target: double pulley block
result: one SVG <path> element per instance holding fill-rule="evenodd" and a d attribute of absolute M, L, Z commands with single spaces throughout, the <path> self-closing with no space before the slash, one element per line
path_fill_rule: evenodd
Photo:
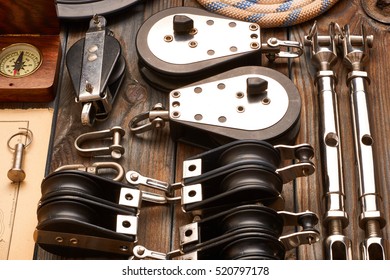
<path fill-rule="evenodd" d="M 266 142 L 253 140 L 239 140 L 222 146 L 193 157 L 183 162 L 183 181 L 171 184 L 145 177 L 134 171 L 128 171 L 125 176 L 130 185 L 102 178 L 86 172 L 64 170 L 56 171 L 42 181 L 42 196 L 38 209 L 38 224 L 35 236 L 36 242 L 47 251 L 66 256 L 125 257 L 167 259 L 177 258 L 206 259 L 283 259 L 286 251 L 301 244 L 310 244 L 320 239 L 314 227 L 319 220 L 313 212 L 292 213 L 283 211 L 284 203 L 281 193 L 284 184 L 300 176 L 308 176 L 314 172 L 314 166 L 310 160 L 313 154 L 312 147 L 306 144 L 294 146 L 273 146 Z M 138 214 L 146 204 L 167 204 L 180 202 L 184 212 L 194 217 L 194 222 L 180 228 L 181 236 L 180 249 L 166 253 L 153 252 L 137 244 L 137 232 Z M 302 226 L 302 231 L 282 236 L 284 226 Z M 280 167 L 282 161 L 296 159 L 296 163 L 288 166 Z M 139 189 L 140 184 L 152 188 L 153 192 Z M 181 196 L 174 196 L 179 191 Z"/>
<path fill-rule="evenodd" d="M 66 55 L 66 64 L 74 89 L 76 98 L 76 102 L 82 104 L 81 121 L 82 125 L 92 126 L 95 121 L 104 121 L 108 116 L 123 80 L 125 74 L 126 62 L 124 58 L 121 54 L 121 47 L 119 42 L 107 28 L 107 21 L 103 16 L 95 15 L 91 20 L 85 37 L 76 42 L 68 51 Z"/>
<path fill-rule="evenodd" d="M 130 254 L 137 239 L 137 233 L 138 215 L 141 199 L 140 191 L 133 187 L 83 171 L 59 170 L 48 175 L 41 184 L 42 195 L 38 205 L 37 213 L 38 223 L 34 235 L 34 241 L 47 251 L 59 255 L 69 257 L 97 257 L 102 256 L 120 258 L 126 257 Z"/>
<path fill-rule="evenodd" d="M 274 209 L 255 204 L 238 206 L 208 215 L 192 223 L 180 227 L 180 248 L 166 254 L 149 250 L 143 246 L 137 245 L 133 248 L 134 255 L 134 259 L 144 259 L 148 258 L 155 259 L 210 260 L 210 259 L 243 260 L 284 260 L 286 251 L 301 245 L 315 243 L 318 239 L 318 233 L 314 226 L 318 220 L 315 214 L 311 212 L 294 213 L 272 210 Z M 285 226 L 299 226 L 303 228 L 300 232 L 287 235 L 282 235 Z"/>
<path fill-rule="evenodd" d="M 284 208 L 284 200 L 280 195 L 283 184 L 289 182 L 298 177 L 307 176 L 314 172 L 314 165 L 310 160 L 313 155 L 312 146 L 305 144 L 293 146 L 283 145 L 273 146 L 266 142 L 257 140 L 237 140 L 190 158 L 183 162 L 183 178 L 181 182 L 171 184 L 144 176 L 135 171 L 127 171 L 126 180 L 133 185 L 142 185 L 163 191 L 162 195 L 155 194 L 149 199 L 145 197 L 146 201 L 166 203 L 180 199 L 184 212 L 205 211 L 214 209 L 218 210 L 238 204 L 260 202 L 264 205 L 280 210 Z M 282 161 L 297 159 L 297 163 L 284 167 L 280 167 Z M 173 195 L 178 188 L 182 193 L 179 199 Z"/>
<path fill-rule="evenodd" d="M 266 54 L 269 59 L 273 60 L 280 57 L 293 58 L 302 55 L 302 45 L 298 42 L 280 40 L 276 38 L 271 38 L 262 43 L 259 25 L 227 18 L 197 8 L 185 7 L 176 7 L 156 13 L 144 22 L 138 32 L 136 40 L 136 46 L 139 59 L 140 72 L 149 83 L 164 91 L 170 91 L 174 89 L 238 67 L 252 65 L 261 65 L 261 54 Z"/>

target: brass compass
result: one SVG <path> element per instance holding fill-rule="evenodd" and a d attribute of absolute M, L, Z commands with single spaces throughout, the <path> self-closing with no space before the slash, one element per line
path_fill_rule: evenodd
<path fill-rule="evenodd" d="M 24 1 L 0 1 L 2 19 L 0 22 L 0 102 L 48 102 L 53 100 L 57 91 L 58 80 L 61 63 L 61 56 L 60 23 L 56 13 L 55 3 L 53 1 L 41 0 L 34 0 L 34 12 L 26 13 L 31 10 L 31 1 L 22 0 Z"/>
<path fill-rule="evenodd" d="M 0 74 L 7 77 L 14 78 L 22 78 L 32 74 L 41 66 L 42 62 L 42 53 L 38 48 L 33 45 L 25 43 L 16 43 L 8 46 L 4 48 L 0 51 Z"/>

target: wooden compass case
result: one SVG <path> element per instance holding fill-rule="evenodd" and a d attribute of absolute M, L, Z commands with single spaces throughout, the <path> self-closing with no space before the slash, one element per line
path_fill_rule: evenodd
<path fill-rule="evenodd" d="M 53 0 L 1 0 L 0 5 L 1 16 L 0 23 L 0 52 L 3 48 L 12 44 L 21 43 L 28 43 L 34 45 L 41 51 L 43 58 L 42 63 L 38 70 L 31 75 L 20 78 L 9 78 L 4 76 L 0 76 L 0 102 L 48 102 L 54 99 L 55 95 L 59 64 L 61 55 L 60 34 L 59 20 L 56 13 L 55 4 Z"/>

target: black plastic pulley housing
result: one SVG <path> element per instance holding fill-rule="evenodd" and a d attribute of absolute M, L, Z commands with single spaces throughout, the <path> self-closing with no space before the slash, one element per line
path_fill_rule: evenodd
<path fill-rule="evenodd" d="M 295 85 L 288 77 L 277 71 L 269 68 L 258 66 L 244 66 L 222 73 L 174 90 L 169 93 L 169 108 L 154 108 L 147 113 L 143 113 L 133 118 L 130 124 L 131 133 L 139 134 L 156 127 L 158 122 L 169 122 L 171 137 L 176 141 L 181 141 L 208 149 L 214 148 L 235 140 L 250 139 L 262 140 L 275 144 L 288 144 L 294 142 L 300 127 L 301 97 Z M 150 123 L 143 124 L 146 120 Z M 158 127 L 162 127 L 161 123 Z"/>
<path fill-rule="evenodd" d="M 248 66 L 234 69 L 170 92 L 170 99 L 169 110 L 171 114 L 170 128 L 172 139 L 185 142 L 189 141 L 199 143 L 199 146 L 207 146 L 214 142 L 218 145 L 227 143 L 234 139 L 254 139 L 267 141 L 273 143 L 290 143 L 294 141 L 300 127 L 301 97 L 293 82 L 280 72 L 264 67 Z"/>
<path fill-rule="evenodd" d="M 131 6 L 141 1 L 139 0 L 120 0 L 122 1 L 114 0 L 55 0 L 58 18 L 69 20 L 78 20 L 86 18 L 90 18 L 96 14 L 104 15 L 113 13 L 121 10 Z"/>
<path fill-rule="evenodd" d="M 206 214 L 199 217 L 191 223 L 180 227 L 180 251 L 174 251 L 168 254 L 170 258 L 175 257 L 186 260 L 202 260 L 217 259 L 240 260 L 281 260 L 285 258 L 285 252 L 305 244 L 311 244 L 319 240 L 319 233 L 315 228 L 318 222 L 318 218 L 315 213 L 308 211 L 297 213 L 293 213 L 285 211 L 275 211 L 274 209 L 257 204 L 246 204 L 229 208 L 224 210 Z M 299 231 L 282 235 L 286 226 L 300 227 Z"/>
<path fill-rule="evenodd" d="M 106 119 L 109 114 L 125 75 L 126 66 L 126 62 L 124 58 L 121 54 L 121 46 L 119 42 L 106 27 L 106 19 L 101 16 L 95 16 L 90 20 L 90 25 L 85 37 L 76 42 L 68 51 L 66 55 L 66 65 L 75 91 L 76 101 L 82 105 L 81 120 L 82 124 L 92 126 L 95 120 L 101 121 Z"/>
<path fill-rule="evenodd" d="M 188 254 L 192 252 L 196 252 L 196 259 L 201 260 L 223 259 L 232 260 L 280 260 L 284 259 L 286 250 L 283 244 L 279 239 L 282 233 L 284 224 L 282 219 L 277 212 L 272 209 L 258 205 L 242 205 L 204 217 L 195 223 L 190 224 L 182 227 L 180 232 L 181 238 L 183 254 Z"/>
<path fill-rule="evenodd" d="M 174 89 L 237 67 L 261 65 L 261 54 L 266 53 L 268 57 L 274 59 L 280 57 L 292 58 L 300 56 L 302 52 L 302 47 L 299 42 L 287 41 L 282 41 L 272 37 L 264 43 L 261 42 L 260 26 L 255 23 L 244 22 L 214 14 L 199 8 L 187 7 L 177 7 L 164 10 L 155 14 L 145 21 L 138 31 L 136 39 L 136 47 L 139 58 L 140 72 L 150 84 L 163 91 L 169 91 Z M 282 47 L 291 48 L 287 51 L 280 51 Z M 295 49 L 299 51 L 289 51 Z"/>
<path fill-rule="evenodd" d="M 34 240 L 39 246 L 47 251 L 57 255 L 69 257 L 127 258 L 131 255 L 133 246 L 137 233 L 137 215 L 141 199 L 140 190 L 118 182 L 85 172 L 65 170 L 53 172 L 42 181 L 41 188 L 42 195 L 37 210 L 38 223 L 34 235 Z"/>
<path fill-rule="evenodd" d="M 182 205 L 183 210 L 189 212 L 200 210 L 204 213 L 229 208 L 235 205 L 255 203 L 261 202 L 264 205 L 270 206 L 280 204 L 277 208 L 281 207 L 280 194 L 283 187 L 283 178 L 276 172 L 281 162 L 281 157 L 279 151 L 266 142 L 245 140 L 230 143 L 188 159 L 184 163 L 184 173 L 183 184 L 186 188 L 185 193 L 192 193 L 193 195 L 188 195 L 188 202 Z M 200 193 L 203 199 L 198 199 Z"/>
<path fill-rule="evenodd" d="M 318 216 L 311 212 L 293 213 L 284 211 L 284 200 L 281 194 L 283 185 L 299 177 L 307 176 L 314 173 L 315 168 L 311 160 L 314 154 L 313 148 L 307 144 L 293 145 L 279 145 L 273 146 L 266 141 L 253 140 L 239 140 L 231 142 L 187 159 L 183 163 L 183 175 L 180 182 L 170 184 L 151 178 L 145 177 L 135 171 L 127 171 L 126 178 L 131 185 L 148 187 L 165 192 L 163 195 L 156 193 L 144 195 L 143 200 L 155 203 L 172 203 L 180 201 L 182 210 L 191 214 L 195 217 L 192 223 L 180 227 L 180 250 L 175 250 L 165 255 L 164 259 L 283 259 L 286 251 L 303 244 L 310 244 L 319 240 L 319 233 L 314 227 L 318 222 Z M 135 258 L 153 257 L 153 253 L 138 244 L 134 249 Z M 284 226 L 302 226 L 302 231 L 281 236 Z M 287 161 L 295 163 L 286 166 Z M 176 196 L 176 191 L 180 191 L 180 196 Z"/>
<path fill-rule="evenodd" d="M 173 89 L 236 67 L 247 65 L 261 65 L 260 44 L 260 38 L 250 39 L 251 34 L 256 34 L 259 38 L 260 34 L 259 28 L 254 24 L 239 22 L 213 14 L 202 9 L 187 7 L 178 7 L 162 11 L 152 16 L 144 22 L 137 34 L 136 45 L 141 73 L 148 82 L 162 90 L 169 91 Z M 251 47 L 250 42 L 258 42 L 257 48 Z M 236 45 L 237 51 L 229 50 L 229 43 L 231 47 Z M 179 22 L 177 16 L 188 19 Z M 182 27 L 192 21 L 192 27 Z M 230 22 L 235 22 L 235 27 L 229 27 Z M 220 19 L 224 25 L 218 24 Z M 238 43 L 243 45 L 242 51 Z M 250 26 L 256 30 L 250 30 Z"/>
<path fill-rule="evenodd" d="M 141 185 L 165 192 L 165 195 L 156 200 L 156 196 L 147 198 L 149 202 L 165 203 L 169 201 L 177 201 L 177 197 L 174 197 L 174 190 L 181 190 L 180 200 L 183 212 L 206 213 L 224 210 L 238 205 L 260 203 L 265 206 L 280 210 L 284 208 L 284 201 L 281 195 L 283 185 L 299 177 L 307 176 L 314 173 L 315 169 L 314 165 L 311 161 L 314 153 L 312 147 L 307 144 L 293 145 L 295 146 L 283 145 L 273 146 L 265 141 L 253 140 L 237 140 L 189 158 L 183 161 L 183 174 L 180 183 L 169 184 L 155 179 L 146 177 L 135 171 L 127 171 L 126 180 L 135 187 Z M 289 165 L 281 164 L 292 160 L 296 162 Z"/>

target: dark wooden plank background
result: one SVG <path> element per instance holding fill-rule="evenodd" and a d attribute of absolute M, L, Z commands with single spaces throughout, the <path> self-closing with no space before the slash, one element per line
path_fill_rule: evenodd
<path fill-rule="evenodd" d="M 106 16 L 109 27 L 121 43 L 127 64 L 126 78 L 108 120 L 94 125 L 93 130 L 105 129 L 118 125 L 124 128 L 127 133 L 123 141 L 126 151 L 120 162 L 126 170 L 138 170 L 143 174 L 163 181 L 174 182 L 181 179 L 183 160 L 199 153 L 200 149 L 180 143 L 174 143 L 169 136 L 169 127 L 161 131 L 150 132 L 138 137 L 129 135 L 129 122 L 135 115 L 149 110 L 155 103 L 162 102 L 165 106 L 168 100 L 167 95 L 157 91 L 144 82 L 138 71 L 135 44 L 136 33 L 143 21 L 153 14 L 164 9 L 177 6 L 199 6 L 195 0 L 183 0 L 157 1 L 147 0 L 115 15 Z M 390 80 L 387 75 L 390 68 L 390 55 L 388 51 L 390 26 L 379 23 L 367 17 L 360 5 L 360 0 L 340 1 L 329 11 L 317 18 L 320 33 L 326 32 L 329 22 L 334 21 L 341 25 L 350 24 L 352 32 L 359 32 L 361 23 L 365 25 L 368 34 L 374 35 L 375 40 L 367 70 L 371 79 L 369 98 L 372 124 L 372 132 L 375 142 L 376 165 L 383 201 L 383 208 L 386 220 L 390 221 L 389 197 L 390 167 L 390 156 L 389 147 L 390 129 L 389 118 L 390 98 L 387 92 L 390 87 Z M 264 65 L 271 67 L 289 76 L 297 86 L 301 94 L 302 100 L 301 128 L 297 143 L 310 143 L 315 149 L 315 163 L 318 169 L 314 175 L 298 180 L 284 187 L 283 194 L 286 200 L 286 210 L 295 211 L 311 210 L 322 216 L 324 209 L 322 198 L 320 161 L 318 135 L 318 106 L 317 92 L 313 82 L 314 68 L 311 64 L 308 50 L 301 57 L 290 62 L 278 61 L 272 65 L 264 60 Z M 75 138 L 91 129 L 80 124 L 80 108 L 74 101 L 73 89 L 65 66 L 63 64 L 57 100 L 58 107 L 49 172 L 63 165 L 75 163 L 91 164 L 97 160 L 78 157 L 73 147 Z M 358 227 L 358 219 L 360 212 L 357 190 L 350 107 L 348 89 L 345 83 L 346 70 L 339 61 L 337 67 L 339 102 L 341 114 L 341 133 L 343 145 L 347 207 L 351 223 L 345 233 L 353 239 L 353 258 L 358 260 L 358 246 L 365 233 Z M 188 215 L 182 213 L 179 206 L 172 207 L 159 205 L 145 208 L 141 210 L 138 237 L 138 243 L 152 250 L 166 252 L 178 248 L 178 228 L 192 220 Z M 61 22 L 61 36 L 65 52 L 77 41 L 84 36 L 88 26 L 87 22 Z M 263 30 L 263 38 L 275 36 L 281 39 L 290 39 L 302 42 L 313 22 L 311 21 L 293 27 Z M 315 260 L 324 258 L 322 241 L 313 245 L 300 247 L 287 253 L 287 259 Z M 60 258 L 37 248 L 37 259 L 55 259 Z M 390 224 L 383 229 L 384 238 L 390 239 Z M 317 225 L 323 239 L 326 235 L 322 225 Z M 295 229 L 285 229 L 290 232 Z"/>

